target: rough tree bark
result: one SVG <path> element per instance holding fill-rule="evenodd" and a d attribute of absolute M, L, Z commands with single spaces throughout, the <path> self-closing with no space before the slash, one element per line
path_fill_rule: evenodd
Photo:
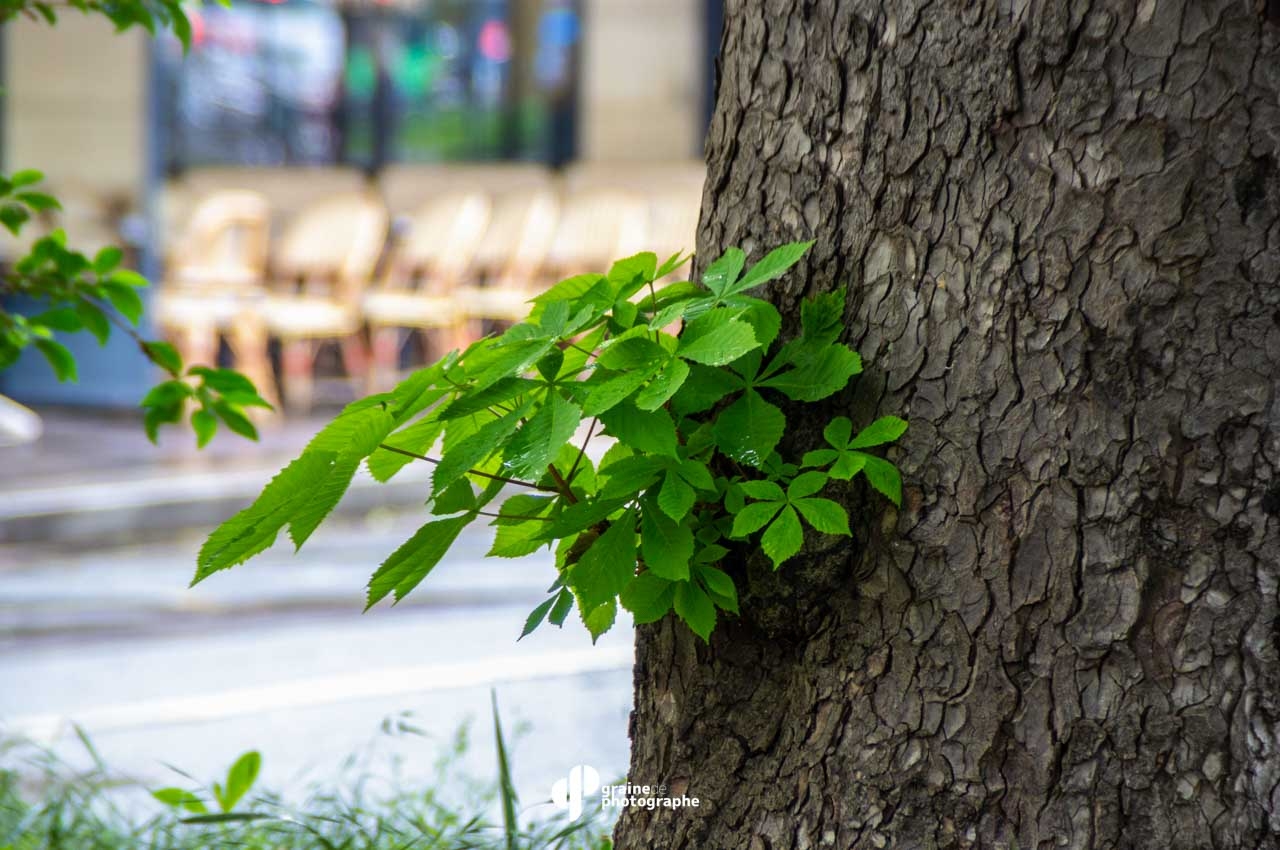
<path fill-rule="evenodd" d="M 904 414 L 912 424 L 899 458 L 908 490 L 901 513 L 851 492 L 865 519 L 852 547 L 814 539 L 799 563 L 772 575 L 754 553 L 733 566 L 751 587 L 740 619 L 720 626 L 708 648 L 671 619 L 638 630 L 631 781 L 663 782 L 702 799 L 699 810 L 627 812 L 615 833 L 618 850 L 799 850 L 803 848 L 1280 848 L 1280 399 L 1280 4 L 1266 0 L 729 0 L 699 242 L 701 258 L 738 244 L 753 254 L 789 239 L 817 239 L 803 270 L 770 295 L 794 324 L 801 296 L 849 283 L 848 334 L 871 368 L 829 412 Z M 812 447 L 812 429 L 791 448 Z"/>

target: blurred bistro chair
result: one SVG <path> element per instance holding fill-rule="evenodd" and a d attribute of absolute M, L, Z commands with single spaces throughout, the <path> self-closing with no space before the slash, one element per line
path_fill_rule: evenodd
<path fill-rule="evenodd" d="M 505 192 L 495 199 L 489 223 L 474 255 L 467 285 L 458 288 L 454 297 L 463 322 L 463 342 L 479 338 L 487 322 L 515 323 L 525 319 L 530 309 L 528 300 L 538 293 L 541 273 L 555 233 L 559 211 L 558 199 L 549 189 L 533 187 Z"/>
<path fill-rule="evenodd" d="M 655 251 L 659 265 L 674 254 L 688 255 L 694 252 L 701 200 L 701 186 L 693 187 L 665 187 L 655 192 L 649 199 L 647 240 L 645 249 Z M 671 273 L 672 278 L 686 279 L 691 271 L 686 263 Z"/>
<path fill-rule="evenodd" d="M 400 353 L 409 330 L 434 331 L 444 346 L 436 345 L 437 353 L 466 346 L 470 341 L 466 332 L 466 318 L 455 297 L 459 281 L 468 271 L 490 220 L 491 203 L 485 194 L 460 190 L 443 193 L 428 201 L 409 217 L 402 237 L 396 240 L 381 280 L 363 299 L 364 317 L 370 328 L 372 344 L 371 390 L 385 389 L 393 382 L 398 369 Z"/>
<path fill-rule="evenodd" d="M 557 228 L 541 272 L 540 289 L 545 289 L 565 277 L 588 272 L 607 272 L 614 261 L 640 251 L 647 236 L 647 211 L 639 196 L 630 192 L 604 188 L 588 188 L 580 191 L 569 191 L 565 197 Z"/>
<path fill-rule="evenodd" d="M 286 405 L 303 413 L 311 408 L 315 360 L 322 342 L 338 342 L 347 376 L 354 381 L 365 378 L 368 357 L 362 333 L 362 299 L 383 249 L 388 229 L 388 215 L 380 199 L 371 193 L 362 190 L 328 197 L 300 210 L 286 228 L 273 252 L 268 293 L 258 310 L 266 333 L 282 342 L 281 396 Z"/>
<path fill-rule="evenodd" d="M 166 272 L 156 297 L 154 314 L 160 327 L 175 343 L 187 363 L 216 364 L 220 341 L 225 340 L 233 355 L 236 367 L 248 375 L 266 398 L 274 399 L 274 380 L 266 354 L 265 341 L 255 310 L 264 297 L 263 285 L 269 235 L 270 215 L 267 200 L 257 192 L 238 189 L 212 191 L 195 202 L 185 227 L 168 255 Z"/>

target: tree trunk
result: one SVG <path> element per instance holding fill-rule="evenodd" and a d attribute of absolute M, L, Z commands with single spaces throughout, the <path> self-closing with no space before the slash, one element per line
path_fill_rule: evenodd
<path fill-rule="evenodd" d="M 784 240 L 817 239 L 804 268 L 768 294 L 794 324 L 801 296 L 849 283 L 848 336 L 870 367 L 824 414 L 902 414 L 912 423 L 899 458 L 907 488 L 901 512 L 857 492 L 848 501 L 863 520 L 851 547 L 814 539 L 799 559 L 773 574 L 755 552 L 730 565 L 747 591 L 741 618 L 721 624 L 708 647 L 672 618 L 638 630 L 630 780 L 700 797 L 699 809 L 627 811 L 615 833 L 618 850 L 799 850 L 803 848 L 1280 848 L 1280 400 L 1280 4 L 1274 0 L 1013 0 L 961 3 L 879 0 L 729 0 L 699 242 L 702 261 L 735 244 L 754 256 Z M 807 412 L 791 451 L 812 448 L 824 417 Z"/>

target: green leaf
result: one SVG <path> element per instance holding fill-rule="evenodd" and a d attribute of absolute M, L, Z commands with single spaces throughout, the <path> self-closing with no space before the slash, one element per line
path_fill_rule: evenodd
<path fill-rule="evenodd" d="M 636 395 L 635 404 L 640 410 L 655 410 L 667 402 L 680 388 L 690 374 L 690 367 L 682 360 L 673 357 L 645 388 Z"/>
<path fill-rule="evenodd" d="M 781 329 L 782 321 L 781 315 L 773 305 L 760 299 L 741 295 L 725 298 L 726 306 L 743 308 L 741 319 L 752 326 L 757 341 L 762 348 L 768 347 L 777 337 Z"/>
<path fill-rule="evenodd" d="M 488 457 L 501 452 L 531 405 L 527 400 L 520 408 L 485 424 L 455 445 L 449 447 L 447 438 L 444 452 L 433 474 L 433 493 L 437 493 L 454 480 L 476 467 Z"/>
<path fill-rule="evenodd" d="M 447 515 L 476 509 L 476 494 L 473 486 L 467 478 L 461 477 L 450 484 L 436 497 L 431 502 L 432 513 L 438 515 Z"/>
<path fill-rule="evenodd" d="M 687 580 L 689 576 L 689 562 L 693 555 L 694 547 L 693 533 L 688 526 L 669 517 L 663 511 L 647 509 L 642 512 L 641 525 L 641 551 L 646 567 L 655 574 L 663 578 L 674 581 Z"/>
<path fill-rule="evenodd" d="M 774 249 L 758 262 L 735 284 L 725 291 L 725 295 L 746 290 L 779 277 L 799 261 L 812 245 L 812 241 L 787 244 Z"/>
<path fill-rule="evenodd" d="M 763 381 L 759 385 L 778 390 L 794 400 L 812 402 L 828 397 L 846 386 L 850 378 L 862 371 L 861 357 L 844 345 L 829 345 L 809 362 Z"/>
<path fill-rule="evenodd" d="M 261 764 L 261 756 L 256 750 L 245 753 L 233 764 L 228 773 L 224 790 L 219 802 L 224 812 L 230 812 L 235 806 L 251 788 L 255 782 L 259 773 Z"/>
<path fill-rule="evenodd" d="M 732 247 L 726 250 L 723 255 L 712 263 L 703 274 L 702 283 L 716 296 L 726 295 L 737 281 L 745 264 L 746 256 L 740 248 Z"/>
<path fill-rule="evenodd" d="M 543 541 L 564 538 L 588 529 L 604 520 L 631 500 L 611 498 L 580 501 L 565 508 L 552 523 L 546 523 L 541 536 Z"/>
<path fill-rule="evenodd" d="M 591 636 L 593 643 L 613 626 L 616 620 L 617 610 L 617 600 L 612 598 L 586 612 L 583 617 L 583 621 Z"/>
<path fill-rule="evenodd" d="M 665 477 L 657 498 L 658 505 L 665 514 L 672 519 L 677 521 L 681 520 L 688 514 L 696 499 L 694 490 L 675 472 L 668 471 Z"/>
<path fill-rule="evenodd" d="M 123 251 L 119 248 L 115 246 L 106 246 L 97 252 L 93 261 L 93 268 L 96 273 L 100 275 L 105 275 L 111 272 L 118 267 L 123 258 Z"/>
<path fill-rule="evenodd" d="M 717 568 L 700 564 L 697 568 L 697 576 L 700 581 L 718 607 L 736 614 L 739 612 L 738 595 L 734 582 L 728 574 Z"/>
<path fill-rule="evenodd" d="M 830 292 L 825 292 L 803 302 L 801 306 L 802 343 L 807 346 L 820 346 L 834 343 L 845 330 L 844 314 L 846 297 L 846 289 L 842 287 Z"/>
<path fill-rule="evenodd" d="M 158 384 L 150 390 L 140 403 L 141 407 L 166 406 L 176 403 L 181 403 L 194 394 L 194 390 L 187 382 L 180 380 L 170 380 Z"/>
<path fill-rule="evenodd" d="M 761 539 L 761 547 L 774 564 L 775 569 L 782 563 L 800 551 L 803 541 L 803 532 L 795 509 L 788 505 L 783 508 L 776 519 L 765 531 Z"/>
<path fill-rule="evenodd" d="M 902 485 L 900 473 L 894 465 L 880 458 L 869 455 L 857 453 L 862 458 L 864 466 L 862 471 L 871 485 L 896 505 L 901 507 L 901 495 Z"/>
<path fill-rule="evenodd" d="M 659 621 L 671 610 L 674 600 L 676 585 L 647 571 L 633 578 L 620 594 L 620 603 L 632 614 L 637 625 Z"/>
<path fill-rule="evenodd" d="M 74 332 L 79 330 L 83 327 L 83 322 L 76 310 L 70 307 L 66 307 L 43 312 L 30 318 L 29 322 L 33 325 L 42 325 L 57 331 Z"/>
<path fill-rule="evenodd" d="M 786 495 L 777 482 L 769 480 L 750 480 L 741 482 L 737 485 L 746 495 L 753 499 L 779 501 L 785 500 Z"/>
<path fill-rule="evenodd" d="M 552 607 L 557 600 L 557 596 L 551 596 L 533 610 L 526 619 L 524 626 L 518 639 L 522 639 L 532 633 L 546 618 Z"/>
<path fill-rule="evenodd" d="M 821 490 L 826 485 L 829 476 L 823 472 L 811 471 L 800 474 L 787 487 L 787 498 L 793 500 L 808 497 Z"/>
<path fill-rule="evenodd" d="M 69 350 L 63 345 L 55 340 L 39 338 L 35 340 L 34 344 L 51 366 L 59 382 L 74 382 L 78 381 L 76 360 Z"/>
<path fill-rule="evenodd" d="M 181 402 L 168 405 L 151 407 L 145 411 L 143 422 L 145 434 L 152 443 L 157 443 L 159 427 L 163 424 L 180 422 L 183 408 Z"/>
<path fill-rule="evenodd" d="M 608 411 L 600 415 L 600 420 L 605 427 L 605 432 L 637 451 L 654 453 L 675 457 L 677 448 L 677 440 L 674 422 L 666 410 L 641 411 L 632 404 L 624 402 L 613 407 Z"/>
<path fill-rule="evenodd" d="M 432 416 L 428 416 L 403 429 L 392 434 L 385 440 L 386 444 L 418 455 L 426 455 L 436 443 L 446 424 Z M 381 482 L 388 481 L 405 466 L 412 462 L 415 458 L 384 448 L 378 448 L 368 457 L 367 465 L 372 477 Z"/>
<path fill-rule="evenodd" d="M 52 210 L 61 210 L 61 205 L 56 198 L 45 193 L 37 192 L 21 192 L 13 196 L 19 201 L 26 204 L 29 208 L 37 212 L 44 212 Z"/>
<path fill-rule="evenodd" d="M 636 565 L 636 510 L 630 509 L 612 523 L 583 554 L 579 561 L 570 568 L 569 581 L 584 608 L 590 610 L 615 598 L 634 576 Z"/>
<path fill-rule="evenodd" d="M 183 47 L 184 53 L 190 50 L 192 35 L 192 28 L 189 20 L 182 10 L 180 5 L 174 4 L 171 8 L 171 28 Z"/>
<path fill-rule="evenodd" d="M 215 436 L 218 418 L 208 411 L 201 409 L 194 412 L 191 417 L 191 423 L 197 437 L 197 446 L 203 448 Z"/>
<path fill-rule="evenodd" d="M 558 376 L 565 360 L 564 350 L 558 348 L 553 348 L 537 362 L 535 368 L 541 377 L 548 383 L 553 382 Z"/>
<path fill-rule="evenodd" d="M 852 449 L 871 447 L 894 442 L 907 430 L 908 423 L 902 419 L 894 416 L 887 416 L 879 419 L 860 431 L 857 436 L 847 446 Z"/>
<path fill-rule="evenodd" d="M 473 382 L 472 390 L 477 391 L 485 389 L 503 379 L 518 376 L 540 359 L 554 346 L 551 338 L 536 338 L 491 345 L 481 349 L 464 361 L 464 365 Z"/>
<path fill-rule="evenodd" d="M 741 509 L 735 516 L 730 536 L 737 538 L 744 538 L 763 527 L 778 513 L 782 506 L 781 502 L 758 502 L 750 504 Z"/>
<path fill-rule="evenodd" d="M 707 594 L 700 588 L 690 582 L 683 582 L 676 586 L 674 605 L 677 615 L 705 642 L 709 642 L 709 637 L 715 626 L 717 617 L 715 605 Z"/>
<path fill-rule="evenodd" d="M 867 456 L 858 452 L 842 451 L 829 469 L 829 473 L 832 478 L 848 481 L 864 468 Z"/>
<path fill-rule="evenodd" d="M 506 465 L 516 477 L 541 476 L 563 445 L 573 437 L 582 419 L 582 409 L 553 390 L 538 411 L 522 425 L 511 441 L 506 452 Z"/>
<path fill-rule="evenodd" d="M 142 300 L 135 288 L 107 281 L 100 285 L 103 292 L 114 307 L 132 324 L 137 325 L 141 319 L 144 307 Z"/>
<path fill-rule="evenodd" d="M 546 523 L 537 521 L 508 525 L 498 525 L 494 542 L 486 555 L 492 557 L 515 558 L 532 554 L 548 542 L 540 536 Z"/>
<path fill-rule="evenodd" d="M 229 568 L 270 547 L 296 507 L 307 500 L 315 487 L 324 482 L 338 456 L 332 451 L 305 452 L 276 475 L 251 506 L 224 522 L 211 534 L 200 550 L 193 585 L 218 571 Z"/>
<path fill-rule="evenodd" d="M 715 481 L 708 467 L 703 463 L 693 460 L 683 460 L 675 467 L 678 474 L 694 488 L 714 493 L 716 489 Z"/>
<path fill-rule="evenodd" d="M 823 434 L 825 440 L 836 449 L 843 449 L 847 447 L 852 433 L 852 424 L 850 419 L 842 416 L 831 420 L 824 429 Z"/>
<path fill-rule="evenodd" d="M 239 410 L 234 406 L 224 401 L 215 401 L 212 406 L 214 411 L 226 424 L 231 431 L 250 440 L 258 440 L 257 427 Z"/>
<path fill-rule="evenodd" d="M 98 307 L 86 301 L 77 301 L 75 308 L 83 326 L 93 335 L 100 345 L 104 345 L 109 340 L 111 328 L 108 319 Z"/>
<path fill-rule="evenodd" d="M 605 479 L 600 492 L 600 496 L 611 499 L 629 497 L 644 489 L 654 482 L 665 466 L 662 458 L 640 455 L 623 458 L 600 468 L 598 476 Z"/>
<path fill-rule="evenodd" d="M 782 412 L 775 406 L 766 401 L 754 389 L 748 389 L 741 397 L 717 416 L 714 427 L 716 442 L 722 452 L 737 461 L 754 466 L 761 466 L 774 450 L 781 438 L 786 426 L 786 420 Z"/>
<path fill-rule="evenodd" d="M 143 343 L 144 354 L 154 363 L 164 369 L 176 378 L 181 376 L 183 369 L 182 359 L 175 347 L 169 343 L 157 341 Z"/>
<path fill-rule="evenodd" d="M 548 617 L 548 622 L 558 627 L 562 626 L 568 614 L 572 609 L 574 601 L 573 595 L 566 589 L 562 588 L 559 593 Z"/>
<path fill-rule="evenodd" d="M 476 414 L 492 409 L 499 414 L 498 406 L 506 403 L 520 395 L 530 393 L 539 389 L 540 385 L 538 381 L 517 377 L 509 377 L 500 380 L 478 392 L 466 391 L 442 408 L 438 415 L 440 419 L 446 421 Z"/>
<path fill-rule="evenodd" d="M 652 252 L 643 252 L 615 262 L 609 271 L 608 278 L 618 289 L 618 298 L 627 298 L 645 284 L 654 280 L 657 266 L 657 256 Z"/>
<path fill-rule="evenodd" d="M 744 382 L 736 375 L 723 369 L 695 365 L 691 368 L 689 376 L 680 389 L 671 399 L 671 409 L 679 415 L 685 415 L 702 412 L 710 409 L 744 387 Z"/>
<path fill-rule="evenodd" d="M 114 284 L 118 284 L 134 288 L 145 288 L 149 286 L 149 283 L 145 277 L 136 271 L 125 269 L 117 269 L 109 276 L 108 281 Z"/>
<path fill-rule="evenodd" d="M 225 396 L 242 397 L 257 397 L 257 391 L 251 380 L 244 375 L 234 370 L 196 366 L 189 369 L 189 375 L 201 377 L 203 385 Z"/>
<path fill-rule="evenodd" d="M 681 334 L 677 354 L 682 358 L 707 365 L 715 366 L 727 364 L 759 346 L 753 328 L 748 323 L 735 319 L 726 311 L 717 310 L 706 313 L 689 323 Z"/>
<path fill-rule="evenodd" d="M 18 188 L 38 183 L 44 179 L 44 175 L 41 171 L 34 169 L 22 169 L 10 175 L 9 180 L 10 185 L 14 188 Z"/>
<path fill-rule="evenodd" d="M 792 504 L 812 527 L 821 532 L 828 534 L 850 536 L 847 512 L 836 502 L 823 498 L 803 498 L 794 500 Z"/>
<path fill-rule="evenodd" d="M 396 601 L 400 601 L 420 583 L 445 555 L 464 527 L 474 518 L 470 515 L 466 514 L 460 516 L 431 522 L 424 525 L 386 560 L 372 576 L 368 586 L 366 611 L 394 591 Z"/>
<path fill-rule="evenodd" d="M 599 284 L 606 280 L 606 276 L 597 273 L 579 275 L 560 281 L 541 294 L 531 300 L 536 305 L 544 305 L 551 302 L 560 301 L 579 302 Z M 601 308 L 608 306 L 612 298 L 600 303 Z"/>
<path fill-rule="evenodd" d="M 687 255 L 680 252 L 676 252 L 667 259 L 654 273 L 654 280 L 660 280 L 673 272 L 688 261 L 692 255 Z"/>
<path fill-rule="evenodd" d="M 174 787 L 169 787 L 151 791 L 151 796 L 158 801 L 167 806 L 174 808 L 180 808 L 188 812 L 198 814 L 208 813 L 202 799 L 193 793 L 183 789 Z"/>
<path fill-rule="evenodd" d="M 622 373 L 597 383 L 593 382 L 588 384 L 589 392 L 583 406 L 583 414 L 589 416 L 598 416 L 612 409 L 641 387 L 649 377 L 653 370 L 636 370 Z"/>
<path fill-rule="evenodd" d="M 603 350 L 597 360 L 600 366 L 610 370 L 623 371 L 636 369 L 660 363 L 668 358 L 667 352 L 657 343 L 647 337 L 631 336 L 620 340 Z"/>
<path fill-rule="evenodd" d="M 19 235 L 22 227 L 30 218 L 30 214 L 26 208 L 12 203 L 0 206 L 0 223 L 15 236 Z"/>

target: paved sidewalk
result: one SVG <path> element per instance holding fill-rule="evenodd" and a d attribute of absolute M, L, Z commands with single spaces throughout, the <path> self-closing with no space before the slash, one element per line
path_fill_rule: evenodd
<path fill-rule="evenodd" d="M 609 776 L 622 776 L 627 760 L 626 727 L 631 698 L 631 628 L 622 622 L 594 647 L 574 615 L 562 630 L 546 627 L 525 641 L 516 640 L 527 613 L 542 600 L 555 574 L 546 551 L 521 559 L 486 559 L 492 533 L 486 526 L 469 529 L 423 584 L 402 603 L 362 614 L 365 586 L 372 571 L 423 522 L 429 470 L 410 467 L 393 487 L 360 477 L 338 510 L 299 554 L 286 539 L 250 563 L 188 588 L 197 549 L 212 526 L 249 502 L 325 420 L 292 424 L 253 444 L 223 435 L 204 453 L 195 453 L 190 435 L 174 431 L 152 448 L 134 420 L 49 416 L 45 439 L 28 446 L 0 450 L 0 682 L 0 733 L 32 736 L 76 764 L 87 760 L 71 724 L 80 724 L 115 768 L 146 783 L 171 782 L 164 763 L 210 777 L 244 749 L 261 749 L 267 784 L 284 785 L 300 774 L 333 777 L 347 756 L 364 750 L 383 719 L 409 710 L 429 741 L 410 742 L 406 776 L 428 778 L 436 751 L 469 717 L 477 721 L 468 768 L 481 777 L 493 775 L 488 712 L 489 690 L 497 689 L 509 725 L 529 724 L 515 758 L 522 799 L 536 801 L 574 764 L 590 763 Z"/>

